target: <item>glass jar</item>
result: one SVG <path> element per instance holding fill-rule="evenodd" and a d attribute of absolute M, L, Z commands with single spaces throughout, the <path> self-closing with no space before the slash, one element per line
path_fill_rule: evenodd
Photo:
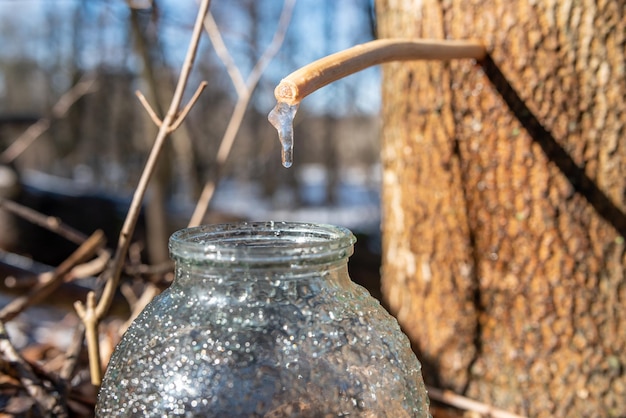
<path fill-rule="evenodd" d="M 322 417 L 330 416 L 403 417 L 428 417 L 428 401 L 418 361 L 397 323 L 365 289 L 350 281 L 346 261 L 352 253 L 355 239 L 350 230 L 328 225 L 268 222 L 200 226 L 173 233 L 169 243 L 171 257 L 175 260 L 175 279 L 170 287 L 152 301 L 128 329 L 112 356 L 99 395 L 95 415 L 102 417 L 158 416 L 247 417 Z"/>

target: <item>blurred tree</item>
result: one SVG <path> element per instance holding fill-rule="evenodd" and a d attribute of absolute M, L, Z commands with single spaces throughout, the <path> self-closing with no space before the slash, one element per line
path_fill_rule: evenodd
<path fill-rule="evenodd" d="M 626 121 L 625 39 L 626 13 L 623 2 L 520 1 L 516 2 L 464 0 L 376 0 L 379 37 L 474 38 L 483 40 L 492 54 L 480 67 L 469 62 L 433 63 L 399 63 L 386 66 L 383 73 L 383 291 L 389 305 L 413 341 L 425 368 L 426 380 L 492 404 L 532 416 L 626 416 L 626 249 L 626 148 L 623 139 Z"/>

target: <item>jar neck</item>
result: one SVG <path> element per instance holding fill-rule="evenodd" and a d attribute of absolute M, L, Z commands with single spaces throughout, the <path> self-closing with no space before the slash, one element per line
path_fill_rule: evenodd
<path fill-rule="evenodd" d="M 169 244 L 171 257 L 175 260 L 177 268 L 176 281 L 186 280 L 189 276 L 223 278 L 220 280 L 241 280 L 251 275 L 266 277 L 271 280 L 288 280 L 315 276 L 322 272 L 335 273 L 346 270 L 348 257 L 352 254 L 355 238 L 349 230 L 340 227 L 318 224 L 283 222 L 243 222 L 230 224 L 208 225 L 180 230 L 172 235 Z"/>
<path fill-rule="evenodd" d="M 171 287 L 182 289 L 196 289 L 198 296 L 205 295 L 207 291 L 212 294 L 230 294 L 232 290 L 243 286 L 250 289 L 256 289 L 258 293 L 271 294 L 275 296 L 293 294 L 302 288 L 317 289 L 315 293 L 324 289 L 331 292 L 349 288 L 352 284 L 349 278 L 347 263 L 343 262 L 328 264 L 294 270 L 278 268 L 226 269 L 221 267 L 192 265 L 177 262 L 174 281 Z"/>

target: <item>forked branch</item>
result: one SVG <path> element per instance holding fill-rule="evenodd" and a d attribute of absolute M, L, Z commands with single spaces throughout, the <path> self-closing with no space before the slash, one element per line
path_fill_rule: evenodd
<path fill-rule="evenodd" d="M 252 95 L 264 70 L 280 48 L 284 40 L 295 5 L 295 0 L 285 0 L 276 31 L 269 45 L 255 65 L 245 82 L 241 74 L 224 43 L 216 23 L 210 14 L 205 20 L 204 25 L 218 56 L 222 61 L 237 91 L 238 99 L 222 139 L 216 156 L 215 167 L 211 176 L 205 184 L 188 225 L 190 227 L 199 225 L 204 217 L 211 201 L 223 167 L 230 153 L 233 144 L 239 130 Z"/>
<path fill-rule="evenodd" d="M 202 81 L 189 101 L 180 112 L 176 115 L 176 118 L 168 129 L 169 134 L 179 128 L 182 123 L 199 98 L 201 94 L 207 85 L 207 81 Z M 161 127 L 163 123 L 151 106 L 143 94 L 138 89 L 135 93 L 141 103 L 151 119 L 157 127 Z"/>
<path fill-rule="evenodd" d="M 97 317 L 102 318 L 108 310 L 113 299 L 114 292 L 118 285 L 123 265 L 138 218 L 142 202 L 166 138 L 171 131 L 171 127 L 176 124 L 182 99 L 195 58 L 202 30 L 202 24 L 210 4 L 210 0 L 202 0 L 198 13 L 186 57 L 184 61 L 174 94 L 168 110 L 160 125 L 158 133 L 133 196 L 132 201 L 119 237 L 117 249 L 110 267 L 106 273 L 106 284 L 102 295 L 98 302 L 96 309 Z"/>
<path fill-rule="evenodd" d="M 159 130 L 136 188 L 124 223 L 120 233 L 115 254 L 111 263 L 102 276 L 107 281 L 100 297 L 96 302 L 93 295 L 88 296 L 87 306 L 77 305 L 85 325 L 85 331 L 88 338 L 90 361 L 92 368 L 92 381 L 96 386 L 100 381 L 100 377 L 96 369 L 100 363 L 98 343 L 98 339 L 91 336 L 97 335 L 97 325 L 109 309 L 118 286 L 121 273 L 139 215 L 141 206 L 150 180 L 153 174 L 166 139 L 175 127 L 179 126 L 189 109 L 179 111 L 182 99 L 195 59 L 202 30 L 202 26 L 204 18 L 208 12 L 210 0 L 202 0 L 200 4 L 187 52 L 170 106 L 159 126 Z M 197 93 L 192 100 L 196 100 L 199 93 Z"/>

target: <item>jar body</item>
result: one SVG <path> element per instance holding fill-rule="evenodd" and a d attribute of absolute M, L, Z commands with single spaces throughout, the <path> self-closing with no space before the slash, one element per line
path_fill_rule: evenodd
<path fill-rule="evenodd" d="M 299 263 L 247 263 L 231 265 L 176 261 L 176 278 L 173 285 L 152 301 L 129 328 L 113 355 L 104 379 L 96 410 L 99 416 L 312 417 L 353 415 L 379 417 L 428 416 L 428 402 L 418 362 L 397 323 L 366 290 L 349 281 L 345 255 L 338 259 L 310 265 Z"/>

